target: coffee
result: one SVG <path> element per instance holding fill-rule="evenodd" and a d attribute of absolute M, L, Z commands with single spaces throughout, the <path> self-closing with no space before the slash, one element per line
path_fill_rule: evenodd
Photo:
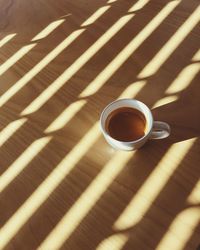
<path fill-rule="evenodd" d="M 145 134 L 146 124 L 146 120 L 144 115 L 138 110 L 134 108 L 127 107 L 123 107 L 113 111 L 107 118 L 106 123 L 106 130 L 109 134 L 112 137 L 117 140 L 127 142 L 137 140 L 144 136 Z"/>

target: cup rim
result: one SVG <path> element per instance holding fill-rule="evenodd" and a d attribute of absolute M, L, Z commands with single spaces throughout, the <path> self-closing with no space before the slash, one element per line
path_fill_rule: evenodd
<path fill-rule="evenodd" d="M 126 144 L 135 143 L 142 141 L 145 138 L 151 133 L 153 125 L 153 117 L 151 111 L 147 105 L 140 101 L 136 99 L 126 98 L 121 98 L 123 99 L 118 99 L 113 101 L 106 106 L 103 110 L 100 116 L 100 120 L 101 128 L 102 132 L 112 140 L 115 142 Z M 130 141 L 121 141 L 116 139 L 109 135 L 105 129 L 104 130 L 103 117 L 104 115 L 106 110 L 115 103 L 121 101 L 135 101 L 139 103 L 145 107 L 148 110 L 149 114 L 149 118 L 151 126 L 149 130 L 145 135 L 140 138 L 136 140 Z M 145 114 L 143 111 L 142 113 L 145 115 Z M 141 112 L 140 109 L 139 111 Z M 146 115 L 145 118 L 146 120 Z M 125 105 L 124 107 L 126 107 Z"/>

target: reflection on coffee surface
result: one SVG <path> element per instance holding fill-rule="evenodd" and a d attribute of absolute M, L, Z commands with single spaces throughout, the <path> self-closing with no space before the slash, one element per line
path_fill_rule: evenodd
<path fill-rule="evenodd" d="M 146 123 L 145 117 L 139 110 L 132 108 L 128 107 L 124 107 L 115 110 L 109 115 L 106 121 L 106 130 L 109 134 L 112 137 L 117 140 L 127 142 L 137 140 L 144 136 L 145 135 Z"/>

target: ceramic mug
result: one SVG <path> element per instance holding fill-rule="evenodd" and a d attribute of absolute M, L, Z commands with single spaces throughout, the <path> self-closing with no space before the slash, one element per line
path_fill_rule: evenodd
<path fill-rule="evenodd" d="M 141 147 L 150 139 L 162 139 L 168 137 L 170 134 L 170 127 L 167 123 L 159 121 L 154 121 L 153 116 L 149 108 L 143 103 L 142 102 L 135 99 L 121 99 L 114 101 L 105 107 L 105 108 L 101 114 L 100 120 L 101 130 L 107 142 L 114 148 L 119 150 L 123 150 L 127 151 L 131 150 L 135 150 Z M 140 111 L 144 116 L 146 120 L 146 127 L 144 136 L 136 140 L 132 141 L 121 141 L 117 140 L 110 136 L 108 132 L 106 130 L 106 121 L 109 115 L 114 111 L 118 109 L 123 107 L 127 107 L 136 109 Z"/>

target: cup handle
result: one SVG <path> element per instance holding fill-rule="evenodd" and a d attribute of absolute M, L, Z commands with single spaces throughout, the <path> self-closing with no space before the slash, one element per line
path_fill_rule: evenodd
<path fill-rule="evenodd" d="M 163 139 L 169 136 L 170 134 L 170 130 L 171 130 L 169 125 L 167 123 L 159 121 L 154 121 L 153 126 L 152 133 L 151 131 L 150 139 Z"/>

